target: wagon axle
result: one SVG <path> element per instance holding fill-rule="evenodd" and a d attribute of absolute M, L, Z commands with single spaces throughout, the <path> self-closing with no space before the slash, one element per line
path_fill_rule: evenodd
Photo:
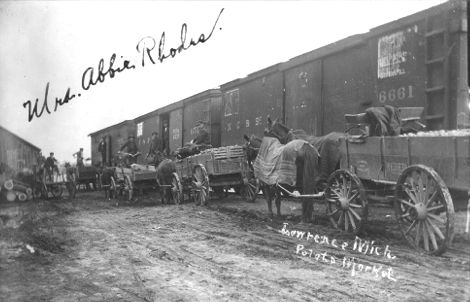
<path fill-rule="evenodd" d="M 338 208 L 342 208 L 340 209 L 347 211 L 349 209 L 350 205 L 349 199 L 344 197 L 340 197 L 336 204 Z"/>
<path fill-rule="evenodd" d="M 415 220 L 425 220 L 427 216 L 428 211 L 426 205 L 423 203 L 417 203 L 409 210 L 410 216 Z"/>

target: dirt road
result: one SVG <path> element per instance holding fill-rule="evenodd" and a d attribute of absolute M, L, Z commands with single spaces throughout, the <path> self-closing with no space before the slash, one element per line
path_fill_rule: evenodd
<path fill-rule="evenodd" d="M 393 221 L 387 217 L 389 209 L 373 209 L 377 219 L 372 218 L 370 230 L 363 240 L 374 240 L 375 253 L 365 255 L 354 248 L 354 236 L 335 231 L 320 214 L 315 224 L 301 224 L 295 216 L 301 206 L 293 202 L 283 202 L 283 209 L 287 216 L 282 219 L 269 220 L 266 215 L 265 202 L 261 200 L 252 206 L 235 197 L 212 202 L 208 208 L 196 206 L 192 203 L 177 206 L 153 204 L 152 198 L 116 207 L 113 202 L 105 201 L 96 193 L 81 194 L 73 204 L 67 201 L 51 202 L 18 206 L 18 224 L 11 218 L 3 221 L 3 251 L 0 263 L 0 300 L 5 301 L 402 301 L 470 301 L 469 240 L 463 237 L 456 236 L 455 248 L 440 257 L 421 255 L 407 246 L 394 227 Z M 33 236 L 8 237 L 5 230 L 38 233 Z M 280 232 L 286 222 L 285 230 L 305 231 L 305 237 Z M 27 228 L 30 219 L 36 224 Z M 346 241 L 347 248 L 340 247 Z M 308 230 L 312 236 L 307 240 Z"/>

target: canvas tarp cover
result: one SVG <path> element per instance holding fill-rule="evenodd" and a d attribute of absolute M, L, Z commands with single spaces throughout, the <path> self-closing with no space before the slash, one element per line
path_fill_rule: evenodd
<path fill-rule="evenodd" d="M 295 159 L 296 161 L 297 154 L 304 144 L 308 144 L 308 142 L 301 140 L 294 140 L 285 145 L 282 145 L 277 138 L 268 137 L 264 137 L 261 144 L 258 155 L 254 163 L 254 169 L 255 177 L 261 181 L 269 185 L 273 185 L 277 183 L 285 184 L 293 186 L 296 184 L 297 169 Z"/>

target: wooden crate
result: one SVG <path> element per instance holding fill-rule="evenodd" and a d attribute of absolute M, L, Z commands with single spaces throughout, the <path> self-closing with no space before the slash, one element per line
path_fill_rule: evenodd
<path fill-rule="evenodd" d="M 243 146 L 233 145 L 235 146 L 229 146 L 210 149 L 208 151 L 213 154 L 214 158 L 217 159 L 231 158 L 240 157 L 244 156 L 245 152 L 244 151 Z"/>

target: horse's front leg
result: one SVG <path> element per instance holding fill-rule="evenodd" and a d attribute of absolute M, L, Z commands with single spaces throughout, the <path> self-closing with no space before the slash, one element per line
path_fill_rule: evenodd
<path fill-rule="evenodd" d="M 263 191 L 267 202 L 268 208 L 268 210 L 270 217 L 273 217 L 272 204 L 271 188 L 269 186 L 265 185 L 264 187 L 263 185 Z"/>
<path fill-rule="evenodd" d="M 165 204 L 166 192 L 166 188 L 164 186 L 160 186 L 160 191 L 161 203 L 162 205 Z"/>
<path fill-rule="evenodd" d="M 275 201 L 277 210 L 277 214 L 280 218 L 281 216 L 281 194 L 280 190 L 277 189 L 275 195 Z"/>

